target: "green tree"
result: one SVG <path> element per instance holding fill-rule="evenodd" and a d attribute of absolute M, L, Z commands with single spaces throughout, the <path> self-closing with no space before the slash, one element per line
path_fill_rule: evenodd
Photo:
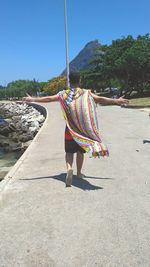
<path fill-rule="evenodd" d="M 125 90 L 125 94 L 129 96 L 133 91 L 137 91 L 140 94 L 142 94 L 144 89 L 150 89 L 150 38 L 148 34 L 143 36 L 139 36 L 135 39 L 130 35 L 121 39 L 114 40 L 111 45 L 107 46 L 101 46 L 102 54 L 97 55 L 96 59 L 92 61 L 93 67 L 91 73 L 88 73 L 86 77 L 91 83 L 98 80 L 105 86 L 113 86 L 116 82 L 121 91 Z"/>

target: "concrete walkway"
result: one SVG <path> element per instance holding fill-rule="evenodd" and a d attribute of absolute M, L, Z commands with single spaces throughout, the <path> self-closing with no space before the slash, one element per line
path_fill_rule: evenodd
<path fill-rule="evenodd" d="M 75 166 L 73 184 L 71 188 L 65 188 L 65 169 L 63 136 L 65 124 L 58 103 L 45 104 L 49 111 L 49 115 L 44 125 L 30 146 L 8 175 L 6 180 L 0 183 L 0 267 L 82 267 L 104 266 L 119 267 L 135 266 L 150 267 L 150 139 L 150 120 L 148 113 L 137 110 L 124 109 L 116 106 L 98 107 L 98 114 L 100 121 L 101 135 L 110 148 L 110 158 L 92 159 L 87 154 L 83 170 L 87 176 L 84 180 L 79 182 L 76 177 Z"/>

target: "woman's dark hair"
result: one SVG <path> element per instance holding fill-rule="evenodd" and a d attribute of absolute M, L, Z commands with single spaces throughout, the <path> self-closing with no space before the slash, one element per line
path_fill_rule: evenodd
<path fill-rule="evenodd" d="M 71 84 L 78 84 L 80 81 L 80 73 L 78 72 L 70 72 L 69 76 L 69 80 Z"/>

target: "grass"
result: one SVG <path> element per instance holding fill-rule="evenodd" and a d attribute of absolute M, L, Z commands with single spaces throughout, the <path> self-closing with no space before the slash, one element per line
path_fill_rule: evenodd
<path fill-rule="evenodd" d="M 133 105 L 131 104 L 138 106 L 150 106 L 150 97 L 147 97 L 143 98 L 137 98 L 129 100 L 129 104 L 130 104 Z"/>

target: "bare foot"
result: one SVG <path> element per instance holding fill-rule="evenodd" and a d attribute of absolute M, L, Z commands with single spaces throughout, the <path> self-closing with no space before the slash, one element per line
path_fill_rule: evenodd
<path fill-rule="evenodd" d="M 80 179 L 84 179 L 86 176 L 84 174 L 80 173 L 81 174 L 77 174 L 77 178 Z"/>
<path fill-rule="evenodd" d="M 73 171 L 74 170 L 70 169 L 67 171 L 66 180 L 66 186 L 71 186 L 72 182 Z"/>

